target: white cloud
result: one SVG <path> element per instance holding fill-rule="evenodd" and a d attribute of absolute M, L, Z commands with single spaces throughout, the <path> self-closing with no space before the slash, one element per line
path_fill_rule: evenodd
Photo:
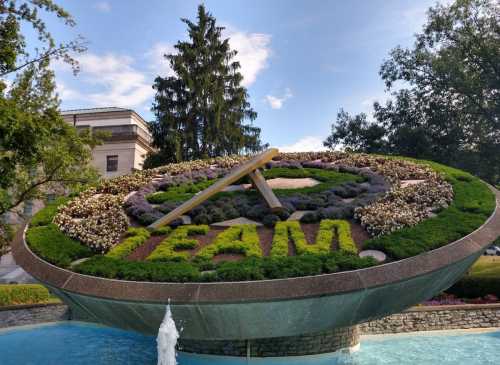
<path fill-rule="evenodd" d="M 410 6 L 405 8 L 398 16 L 400 23 L 405 27 L 414 33 L 421 32 L 423 26 L 427 20 L 427 12 L 430 7 L 435 7 L 436 1 L 430 2 L 415 2 L 414 6 Z M 451 5 L 455 0 L 439 0 L 438 2 L 440 5 L 447 6 Z"/>
<path fill-rule="evenodd" d="M 390 94 L 386 93 L 380 93 L 380 94 L 363 99 L 361 102 L 362 111 L 366 112 L 365 113 L 373 111 L 373 103 L 376 101 L 383 105 L 391 98 Z"/>
<path fill-rule="evenodd" d="M 94 8 L 101 12 L 110 12 L 111 10 L 111 6 L 108 2 L 104 1 L 101 1 L 94 4 Z"/>
<path fill-rule="evenodd" d="M 162 77 L 173 76 L 174 72 L 170 66 L 169 60 L 164 57 L 167 54 L 173 54 L 177 53 L 173 45 L 167 44 L 168 43 L 159 42 L 154 45 L 145 55 L 150 63 L 149 67 L 154 74 Z"/>
<path fill-rule="evenodd" d="M 235 58 L 241 65 L 240 71 L 243 77 L 242 85 L 247 87 L 254 83 L 258 75 L 263 69 L 267 67 L 267 61 L 271 54 L 270 41 L 271 43 L 271 35 L 262 33 L 250 33 L 239 31 L 227 26 L 224 36 L 229 38 L 230 47 L 238 52 Z"/>
<path fill-rule="evenodd" d="M 59 96 L 60 99 L 65 100 L 76 100 L 82 97 L 78 91 L 67 87 L 63 82 L 57 82 L 56 87 L 56 92 Z"/>
<path fill-rule="evenodd" d="M 268 103 L 272 109 L 281 109 L 285 101 L 289 99 L 293 96 L 290 89 L 288 88 L 287 88 L 284 95 L 280 97 L 271 95 L 266 95 L 265 99 Z"/>
<path fill-rule="evenodd" d="M 68 88 L 64 84 L 60 83 L 59 90 L 63 101 L 71 99 L 83 101 L 90 104 L 90 106 L 112 106 L 135 107 L 140 106 L 151 98 L 154 92 L 151 86 L 152 82 L 144 73 L 134 68 L 134 61 L 133 57 L 117 55 L 111 53 L 101 56 L 96 54 L 88 53 L 78 57 L 80 65 L 81 72 L 77 80 L 91 87 L 92 91 L 86 93 Z"/>
<path fill-rule="evenodd" d="M 307 136 L 302 138 L 295 143 L 278 147 L 281 152 L 306 152 L 323 151 L 327 149 L 323 145 L 323 138 L 316 136 Z"/>

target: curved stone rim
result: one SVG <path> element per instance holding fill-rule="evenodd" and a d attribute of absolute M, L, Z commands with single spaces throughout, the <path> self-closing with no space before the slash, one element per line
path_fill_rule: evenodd
<path fill-rule="evenodd" d="M 194 303 L 232 303 L 273 301 L 317 297 L 345 293 L 377 287 L 386 284 L 399 282 L 410 278 L 419 276 L 464 259 L 484 249 L 500 235 L 500 191 L 489 186 L 495 195 L 496 205 L 494 212 L 479 228 L 466 236 L 439 248 L 413 257 L 364 269 L 312 276 L 294 278 L 236 282 L 189 283 L 141 282 L 102 278 L 76 273 L 53 265 L 43 260 L 32 252 L 27 245 L 25 239 L 26 226 L 18 232 L 12 244 L 12 249 L 15 260 L 35 278 L 54 287 L 79 294 L 110 299 L 157 303 L 166 303 L 170 300 L 173 304 Z"/>

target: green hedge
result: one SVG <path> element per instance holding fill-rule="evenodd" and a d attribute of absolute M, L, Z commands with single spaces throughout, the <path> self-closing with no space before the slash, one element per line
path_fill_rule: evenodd
<path fill-rule="evenodd" d="M 7 285 L 0 285 L 0 306 L 5 306 L 27 304 L 32 304 L 48 302 L 50 299 L 50 294 L 48 290 L 44 286 L 37 284 L 11 284 Z"/>
<path fill-rule="evenodd" d="M 197 253 L 196 257 L 203 260 L 211 260 L 215 255 L 223 253 L 229 253 L 242 254 L 248 257 L 262 257 L 262 251 L 260 246 L 260 242 L 255 225 L 235 225 L 218 234 L 213 243 L 210 244 L 204 247 Z"/>
<path fill-rule="evenodd" d="M 126 234 L 127 238 L 122 242 L 111 249 L 105 256 L 116 258 L 124 258 L 131 254 L 135 249 L 141 245 L 150 237 L 150 233 L 147 229 L 143 228 L 136 228 L 130 227 Z"/>
<path fill-rule="evenodd" d="M 277 222 L 275 228 L 270 256 L 275 257 L 288 256 L 288 243 L 290 238 L 296 249 L 297 255 L 310 254 L 328 254 L 331 250 L 331 245 L 335 233 L 338 237 L 339 245 L 340 250 L 346 253 L 357 254 L 357 249 L 350 232 L 350 225 L 348 221 L 342 220 L 322 220 L 319 227 L 315 244 L 309 244 L 306 239 L 304 234 L 298 221 L 293 221 Z"/>
<path fill-rule="evenodd" d="M 186 250 L 195 248 L 198 243 L 196 239 L 188 238 L 190 235 L 203 234 L 207 234 L 209 230 L 208 225 L 187 225 L 179 227 L 158 245 L 155 249 L 146 259 L 150 261 L 184 261 L 188 260 L 190 256 L 188 252 L 181 252 L 175 251 L 182 249 Z"/>
<path fill-rule="evenodd" d="M 495 198 L 489 187 L 479 179 L 465 172 L 435 163 L 415 160 L 415 162 L 428 164 L 435 170 L 444 174 L 448 182 L 452 184 L 454 192 L 454 199 L 450 206 L 438 213 L 436 217 L 427 219 L 413 227 L 408 227 L 389 234 L 368 240 L 364 245 L 364 249 L 374 249 L 383 251 L 394 259 L 401 259 L 411 257 L 440 247 L 467 235 L 482 225 L 492 213 L 495 207 Z"/>
<path fill-rule="evenodd" d="M 364 268 L 376 265 L 376 261 L 371 258 L 364 258 L 339 252 L 334 252 L 327 255 L 308 255 L 285 257 L 279 257 L 247 258 L 237 262 L 222 262 L 213 266 L 214 271 L 203 272 L 202 264 L 183 262 L 134 262 L 102 256 L 95 256 L 74 267 L 75 271 L 84 274 L 101 277 L 137 281 L 170 282 L 237 281 L 272 279 L 296 277 Z"/>
<path fill-rule="evenodd" d="M 171 282 L 183 282 L 198 281 L 200 276 L 199 269 L 190 263 L 182 262 L 155 262 L 147 261 L 141 262 L 131 261 L 103 256 L 95 256 L 74 267 L 74 271 L 89 275 L 107 278 L 111 278 L 136 281 Z"/>
<path fill-rule="evenodd" d="M 27 243 L 34 253 L 52 264 L 62 267 L 67 267 L 74 261 L 80 258 L 91 256 L 92 252 L 89 248 L 70 238 L 63 234 L 56 225 L 52 224 L 29 228 L 26 235 Z"/>
<path fill-rule="evenodd" d="M 461 298 L 474 298 L 483 297 L 489 294 L 492 294 L 500 298 L 500 278 L 490 277 L 483 277 L 465 276 L 456 283 L 453 286 L 446 290 L 447 293 L 453 294 Z"/>

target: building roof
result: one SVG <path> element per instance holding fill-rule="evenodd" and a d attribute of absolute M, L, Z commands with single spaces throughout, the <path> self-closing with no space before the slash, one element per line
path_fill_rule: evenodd
<path fill-rule="evenodd" d="M 128 111 L 133 112 L 133 110 L 131 109 L 115 107 L 101 107 L 99 108 L 93 108 L 77 109 L 65 110 L 61 111 L 61 115 L 70 115 L 81 114 L 94 113 L 111 112 Z"/>

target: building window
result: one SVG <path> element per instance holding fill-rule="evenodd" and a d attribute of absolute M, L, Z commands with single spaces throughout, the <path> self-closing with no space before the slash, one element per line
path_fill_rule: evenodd
<path fill-rule="evenodd" d="M 106 171 L 109 172 L 116 172 L 118 169 L 118 155 L 109 155 L 111 156 L 107 156 L 107 162 Z"/>

